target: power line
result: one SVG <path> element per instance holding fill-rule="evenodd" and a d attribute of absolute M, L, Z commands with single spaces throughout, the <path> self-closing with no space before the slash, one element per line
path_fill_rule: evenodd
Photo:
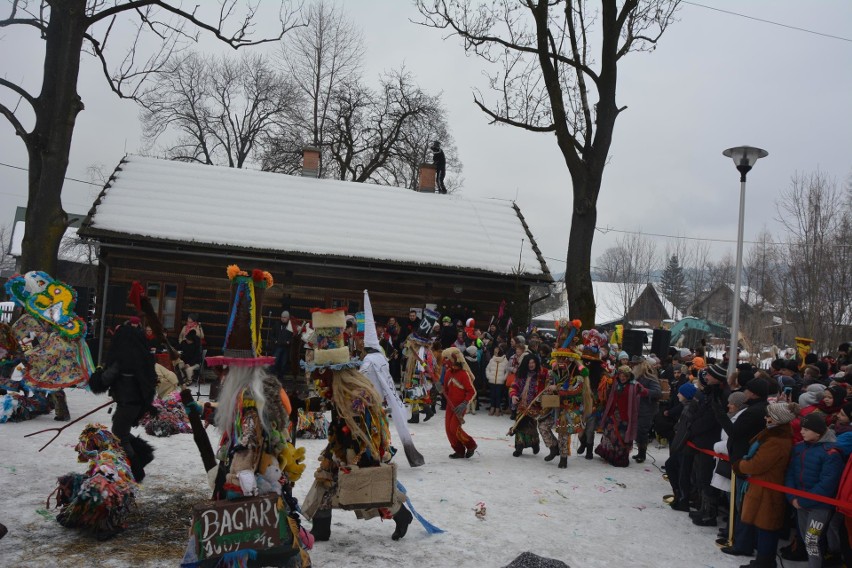
<path fill-rule="evenodd" d="M 697 241 L 717 242 L 721 243 L 736 244 L 738 240 L 732 239 L 722 239 L 693 237 L 642 232 L 640 231 L 631 231 L 615 229 L 607 227 L 595 227 L 596 230 L 603 234 L 610 232 L 656 237 Z M 814 243 L 798 243 L 782 242 L 760 241 L 748 241 L 744 240 L 743 243 L 776 246 L 812 246 Z M 852 244 L 827 244 L 823 246 L 844 248 L 852 246 Z"/>
<path fill-rule="evenodd" d="M 808 29 L 785 24 L 768 20 L 747 15 L 714 7 L 709 6 L 685 0 L 682 0 L 684 4 L 688 4 L 693 6 L 700 7 L 711 10 L 748 19 L 781 27 L 794 30 L 812 34 L 832 39 L 835 39 L 848 42 L 852 42 L 852 39 L 833 35 Z"/>
<path fill-rule="evenodd" d="M 103 185 L 98 183 L 87 181 L 69 177 L 64 177 L 65 180 L 86 184 L 95 186 L 99 187 L 103 187 Z M 4 166 L 10 168 L 23 171 L 28 172 L 28 168 L 22 167 L 0 162 L 0 166 Z"/>

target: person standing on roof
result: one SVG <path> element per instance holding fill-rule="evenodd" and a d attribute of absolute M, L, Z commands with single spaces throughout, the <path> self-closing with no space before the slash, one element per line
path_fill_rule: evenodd
<path fill-rule="evenodd" d="M 448 194 L 444 184 L 444 180 L 446 172 L 446 158 L 439 141 L 434 141 L 431 147 L 433 154 L 433 161 L 436 171 L 436 185 L 440 194 Z"/>

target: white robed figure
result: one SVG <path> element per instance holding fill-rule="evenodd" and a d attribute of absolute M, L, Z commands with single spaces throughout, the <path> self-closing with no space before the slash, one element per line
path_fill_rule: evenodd
<path fill-rule="evenodd" d="M 389 371 L 388 361 L 382 350 L 376 331 L 376 326 L 370 301 L 368 291 L 364 289 L 364 304 L 365 320 L 364 345 L 366 353 L 359 371 L 368 378 L 382 395 L 390 410 L 392 418 L 407 459 L 411 467 L 416 467 L 424 465 L 425 461 L 423 457 L 416 449 L 409 431 L 406 418 L 407 414 L 403 403 L 396 391 L 394 383 Z"/>

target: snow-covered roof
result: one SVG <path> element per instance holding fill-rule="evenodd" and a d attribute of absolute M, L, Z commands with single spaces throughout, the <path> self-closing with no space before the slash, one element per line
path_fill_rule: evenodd
<path fill-rule="evenodd" d="M 664 308 L 669 314 L 671 320 L 678 321 L 684 318 L 684 315 L 663 292 L 659 284 L 652 284 L 653 287 L 662 303 Z"/>
<path fill-rule="evenodd" d="M 511 202 L 422 193 L 401 188 L 196 164 L 129 155 L 123 159 L 90 211 L 81 234 L 94 237 L 135 238 L 175 243 L 368 260 L 462 269 L 509 275 L 519 272 L 524 276 L 550 281 L 549 271 L 518 208 Z"/>
<path fill-rule="evenodd" d="M 646 290 L 648 284 L 630 284 L 611 282 L 593 281 L 592 285 L 596 306 L 595 320 L 597 325 L 606 325 L 623 320 L 626 300 L 635 303 Z M 560 283 L 559 293 L 562 297 L 563 305 L 553 311 L 533 317 L 533 321 L 554 321 L 568 317 L 569 310 L 567 297 L 564 293 L 564 283 Z M 661 293 L 659 286 L 651 284 L 671 319 L 678 321 L 685 316 Z"/>
<path fill-rule="evenodd" d="M 742 302 L 750 307 L 760 307 L 765 310 L 770 311 L 774 309 L 773 305 L 765 300 L 756 290 L 748 286 L 740 286 L 740 297 Z M 736 286 L 733 283 L 724 284 L 729 290 L 733 292 Z"/>
<path fill-rule="evenodd" d="M 624 298 L 629 297 L 634 301 L 640 297 L 647 284 L 638 285 L 626 293 L 625 284 L 619 283 L 593 281 L 592 286 L 596 305 L 595 320 L 596 325 L 605 325 L 624 319 Z M 553 311 L 533 317 L 533 321 L 554 321 L 564 318 L 568 318 L 569 309 L 567 298 L 564 298 L 563 305 Z"/>
<path fill-rule="evenodd" d="M 86 264 L 97 264 L 97 258 L 95 252 L 89 248 L 92 245 L 87 244 L 80 239 L 77 234 L 78 230 L 76 227 L 70 227 L 66 229 L 61 241 L 58 253 L 58 260 Z M 22 253 L 22 244 L 26 225 L 24 221 L 18 221 L 14 223 L 11 240 L 9 254 L 15 257 L 20 257 Z"/>

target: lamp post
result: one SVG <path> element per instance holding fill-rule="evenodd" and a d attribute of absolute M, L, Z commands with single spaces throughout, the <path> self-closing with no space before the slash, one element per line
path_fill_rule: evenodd
<path fill-rule="evenodd" d="M 733 295 L 732 320 L 728 367 L 727 371 L 729 381 L 735 371 L 738 359 L 738 344 L 741 291 L 742 256 L 743 244 L 746 176 L 758 159 L 768 156 L 768 152 L 762 149 L 748 146 L 741 146 L 727 149 L 723 152 L 724 156 L 732 158 L 737 169 L 740 173 L 740 199 L 735 276 Z"/>

